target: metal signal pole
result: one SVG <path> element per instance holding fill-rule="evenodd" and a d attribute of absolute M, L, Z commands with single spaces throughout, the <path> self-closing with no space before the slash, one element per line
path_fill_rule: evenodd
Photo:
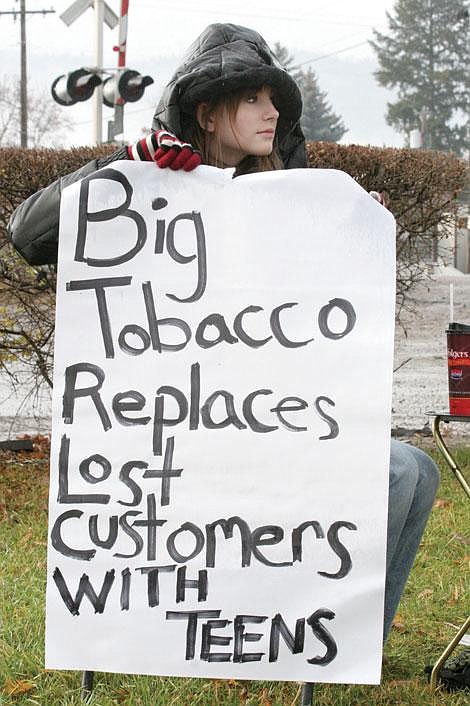
<path fill-rule="evenodd" d="M 127 34 L 128 20 L 129 0 L 121 0 L 120 8 L 119 29 L 119 44 L 114 48 L 118 53 L 118 63 L 117 80 L 116 85 L 119 85 L 119 80 L 125 68 L 126 64 Z M 116 95 L 114 110 L 114 120 L 108 124 L 108 141 L 113 141 L 117 135 L 123 134 L 124 100 Z"/>
<path fill-rule="evenodd" d="M 25 149 L 28 145 L 28 131 L 27 127 L 28 123 L 27 88 L 27 67 L 26 44 L 26 15 L 35 14 L 44 14 L 55 13 L 54 9 L 44 10 L 36 10 L 30 11 L 26 10 L 26 0 L 20 0 L 20 10 L 1 11 L 0 15 L 13 15 L 13 19 L 16 20 L 18 15 L 20 16 L 20 52 L 21 54 L 20 63 L 20 145 Z"/>
<path fill-rule="evenodd" d="M 61 19 L 68 27 L 76 20 L 90 7 L 94 7 L 95 17 L 95 65 L 92 69 L 101 75 L 103 68 L 103 24 L 105 23 L 112 29 L 118 24 L 119 19 L 104 0 L 75 0 L 60 16 Z M 95 144 L 101 144 L 102 140 L 102 90 L 101 83 L 94 92 L 93 98 L 94 102 L 93 119 L 93 139 Z"/>
<path fill-rule="evenodd" d="M 95 20 L 95 67 L 101 71 L 103 67 L 103 35 L 104 13 L 104 4 L 103 0 L 94 0 Z M 102 104 L 103 98 L 102 83 L 95 90 L 93 96 L 94 107 L 93 138 L 94 144 L 98 145 L 102 143 Z"/>
<path fill-rule="evenodd" d="M 125 100 L 119 94 L 119 90 L 120 80 L 125 70 L 126 66 L 127 32 L 128 22 L 129 0 L 121 0 L 120 5 L 119 28 L 119 35 L 118 44 L 112 48 L 118 53 L 117 71 L 116 71 L 114 84 L 116 88 L 114 99 L 114 119 L 108 122 L 108 127 L 107 142 L 113 142 L 118 135 L 122 135 L 124 128 L 123 124 Z"/>

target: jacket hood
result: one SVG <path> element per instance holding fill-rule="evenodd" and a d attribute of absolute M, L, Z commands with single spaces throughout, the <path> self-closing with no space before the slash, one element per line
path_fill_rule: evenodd
<path fill-rule="evenodd" d="M 295 81 L 281 65 L 260 34 L 253 30 L 238 25 L 217 23 L 208 26 L 189 48 L 183 61 L 164 90 L 155 113 L 152 129 L 157 130 L 162 127 L 184 138 L 185 127 L 194 120 L 196 106 L 201 102 L 247 88 L 258 88 L 267 83 L 274 91 L 274 101 L 279 112 L 277 127 L 278 150 L 286 167 L 306 167 L 305 140 L 299 123 L 302 110 L 301 94 Z"/>

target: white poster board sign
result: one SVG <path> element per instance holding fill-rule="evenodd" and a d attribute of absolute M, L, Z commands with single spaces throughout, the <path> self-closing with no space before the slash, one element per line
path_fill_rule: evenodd
<path fill-rule="evenodd" d="M 247 679 L 375 683 L 380 679 L 394 317 L 394 218 L 347 175 L 333 170 L 290 170 L 232 178 L 232 171 L 201 167 L 189 174 L 156 169 L 152 164 L 119 162 L 66 189 L 62 198 L 57 302 L 47 599 L 46 665 L 50 668 Z"/>

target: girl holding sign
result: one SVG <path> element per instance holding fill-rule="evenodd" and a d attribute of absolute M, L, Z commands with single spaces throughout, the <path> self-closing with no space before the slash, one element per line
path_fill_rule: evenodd
<path fill-rule="evenodd" d="M 307 167 L 304 137 L 300 125 L 302 103 L 299 89 L 294 80 L 281 66 L 261 36 L 253 30 L 229 24 L 216 24 L 208 27 L 190 48 L 184 62 L 166 87 L 156 111 L 151 134 L 132 145 L 123 147 L 108 158 L 93 161 L 74 173 L 60 179 L 28 199 L 13 213 L 9 229 L 14 245 L 31 264 L 54 263 L 57 259 L 59 209 L 61 189 L 118 159 L 154 161 L 161 168 L 193 170 L 202 163 L 218 167 L 235 167 L 235 176 L 259 171 Z M 389 512 L 384 629 L 384 640 L 388 633 L 431 509 L 438 483 L 438 472 L 432 460 L 419 449 L 391 440 Z"/>

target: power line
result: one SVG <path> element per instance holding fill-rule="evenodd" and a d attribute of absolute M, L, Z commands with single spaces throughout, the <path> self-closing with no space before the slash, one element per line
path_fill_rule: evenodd
<path fill-rule="evenodd" d="M 361 42 L 323 55 L 299 63 L 293 68 L 297 68 L 304 65 L 318 61 L 322 59 L 330 57 L 361 46 L 368 44 L 368 40 Z"/>
<path fill-rule="evenodd" d="M 284 15 L 266 14 L 247 12 L 241 12 L 233 9 L 223 10 L 219 10 L 199 5 L 193 8 L 189 8 L 185 6 L 179 6 L 171 2 L 165 6 L 170 11 L 178 13 L 194 13 L 199 15 L 203 14 L 220 16 L 223 13 L 243 18 L 248 18 L 267 19 L 277 21 L 305 22 L 312 18 L 314 19 L 316 24 L 320 24 L 336 26 L 355 26 L 367 28 L 373 27 L 378 23 L 370 22 L 357 22 L 355 16 L 351 16 L 351 22 L 344 19 L 339 21 L 323 16 L 317 14 L 304 16 L 294 15 L 296 16 Z M 154 8 L 153 4 L 141 2 L 142 7 Z"/>
<path fill-rule="evenodd" d="M 342 35 L 316 46 L 317 51 L 324 50 L 328 50 L 334 51 L 334 46 L 343 45 L 346 40 L 350 40 L 364 37 L 364 31 L 352 33 L 354 34 L 349 33 L 346 35 Z"/>

